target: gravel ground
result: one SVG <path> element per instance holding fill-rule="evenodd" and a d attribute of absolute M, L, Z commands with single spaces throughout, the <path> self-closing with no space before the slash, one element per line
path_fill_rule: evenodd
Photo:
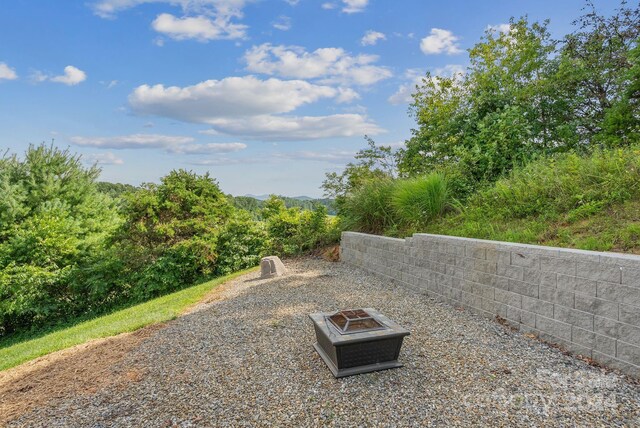
<path fill-rule="evenodd" d="M 287 262 L 289 275 L 260 281 L 256 272 L 235 280 L 195 311 L 174 321 L 146 340 L 119 363 L 141 374 L 138 378 L 110 385 L 94 393 L 71 396 L 23 415 L 11 426 L 82 427 L 141 426 L 276 426 L 368 426 L 398 427 L 433 426 L 640 426 L 640 386 L 623 376 L 587 365 L 539 342 L 509 330 L 495 322 L 418 295 L 349 265 L 310 259 Z M 307 313 L 347 307 L 374 307 L 412 331 L 401 351 L 402 368 L 335 380 L 313 348 L 314 332 Z"/>

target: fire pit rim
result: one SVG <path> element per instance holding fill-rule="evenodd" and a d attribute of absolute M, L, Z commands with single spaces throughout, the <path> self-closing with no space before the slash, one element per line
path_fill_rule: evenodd
<path fill-rule="evenodd" d="M 392 338 L 401 336 L 403 337 L 410 334 L 409 330 L 404 328 L 381 313 L 373 308 L 358 308 L 365 311 L 375 318 L 380 323 L 386 328 L 380 329 L 350 332 L 347 334 L 342 334 L 330 323 L 326 321 L 326 317 L 334 314 L 336 312 L 318 312 L 309 314 L 309 318 L 322 330 L 330 337 L 333 344 L 337 346 L 351 343 L 355 343 L 367 341 L 383 336 L 388 338 Z"/>

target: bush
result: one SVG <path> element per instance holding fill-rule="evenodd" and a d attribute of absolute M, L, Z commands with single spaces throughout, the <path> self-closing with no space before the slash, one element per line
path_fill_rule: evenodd
<path fill-rule="evenodd" d="M 58 320 L 85 312 L 90 305 L 84 294 L 77 294 L 70 280 L 106 247 L 106 240 L 121 222 L 113 199 L 98 192 L 95 182 L 100 170 L 83 167 L 79 159 L 68 151 L 42 145 L 29 147 L 22 161 L 14 155 L 0 159 L 0 189 L 5 190 L 0 206 L 0 335 Z"/>
<path fill-rule="evenodd" d="M 284 201 L 276 197 L 272 196 L 265 204 L 260 214 L 265 222 L 269 238 L 269 251 L 274 254 L 282 256 L 297 255 L 309 250 L 338 241 L 340 232 L 336 221 L 330 219 L 327 215 L 327 210 L 325 206 L 317 205 L 314 211 L 303 211 L 298 208 L 286 208 Z"/>
<path fill-rule="evenodd" d="M 254 266 L 258 265 L 261 258 L 266 254 L 269 243 L 268 235 L 264 223 L 253 221 L 247 212 L 239 210 L 236 215 L 219 233 L 217 242 L 218 250 L 218 260 L 215 271 L 217 275 L 225 275 Z"/>
<path fill-rule="evenodd" d="M 371 180 L 366 182 L 351 192 L 342 204 L 339 214 L 342 218 L 344 227 L 347 230 L 378 234 L 391 233 L 398 227 L 399 219 L 392 205 L 392 198 L 395 186 L 395 181 L 391 179 L 384 179 L 380 180 Z"/>
<path fill-rule="evenodd" d="M 410 226 L 415 226 L 419 227 L 428 223 L 432 219 L 441 215 L 451 204 L 451 198 L 447 181 L 442 174 L 432 173 L 432 174 L 411 179 L 397 181 L 393 190 L 393 194 L 391 200 L 394 208 L 402 222 Z"/>
<path fill-rule="evenodd" d="M 504 218 L 522 218 L 534 215 L 551 215 L 576 211 L 576 217 L 582 211 L 586 212 L 601 209 L 614 203 L 623 202 L 633 197 L 640 197 L 640 149 L 636 147 L 623 149 L 596 151 L 588 156 L 580 156 L 573 153 L 542 159 L 515 170 L 507 177 L 499 181 L 492 187 L 480 193 L 470 200 L 468 205 L 487 214 L 499 215 Z"/>

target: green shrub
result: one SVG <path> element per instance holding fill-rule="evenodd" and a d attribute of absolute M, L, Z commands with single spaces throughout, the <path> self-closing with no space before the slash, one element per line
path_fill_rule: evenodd
<path fill-rule="evenodd" d="M 565 154 L 533 162 L 522 168 L 516 169 L 507 177 L 496 182 L 494 186 L 478 194 L 470 201 L 469 205 L 481 210 L 486 214 L 494 214 L 506 218 L 522 218 L 534 215 L 554 215 L 574 210 L 576 218 L 580 216 L 580 211 L 588 212 L 601 209 L 613 203 L 622 202 L 632 197 L 640 197 L 640 150 L 636 147 L 623 149 L 596 151 L 588 156 L 581 156 L 573 153 Z"/>
<path fill-rule="evenodd" d="M 396 229 L 399 223 L 399 219 L 392 205 L 392 198 L 395 186 L 395 181 L 391 179 L 382 179 L 380 180 L 371 180 L 366 182 L 351 192 L 341 205 L 339 213 L 343 220 L 344 228 L 347 230 L 378 234 L 391 233 Z"/>
<path fill-rule="evenodd" d="M 244 269 L 258 265 L 262 256 L 266 255 L 267 248 L 269 243 L 268 235 L 264 224 L 253 220 L 247 212 L 239 210 L 237 214 L 220 232 L 217 239 L 218 255 L 218 260 L 216 266 L 216 275 L 226 275 Z"/>
<path fill-rule="evenodd" d="M 451 206 L 451 198 L 448 187 L 447 181 L 443 175 L 438 173 L 433 173 L 428 175 L 405 180 L 398 180 L 395 185 L 391 200 L 394 208 L 402 222 L 411 226 L 422 226 L 428 223 L 428 221 L 441 215 L 447 207 Z"/>
<path fill-rule="evenodd" d="M 291 208 L 286 208 L 284 201 L 272 195 L 265 203 L 260 215 L 264 220 L 269 239 L 268 249 L 271 253 L 282 256 L 295 255 L 335 242 L 339 239 L 340 232 L 336 221 L 327 216 L 327 207 L 318 204 L 313 211 L 303 211 L 297 207 Z"/>

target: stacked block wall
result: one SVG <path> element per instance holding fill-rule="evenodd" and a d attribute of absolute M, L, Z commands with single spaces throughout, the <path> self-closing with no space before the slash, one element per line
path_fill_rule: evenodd
<path fill-rule="evenodd" d="M 489 317 L 500 316 L 515 328 L 561 346 L 577 354 L 589 357 L 601 363 L 640 378 L 640 256 L 547 247 L 426 234 L 417 234 L 404 240 L 352 232 L 344 232 L 341 243 L 341 260 L 391 279 L 419 293 L 423 293 L 455 306 L 460 306 Z"/>

